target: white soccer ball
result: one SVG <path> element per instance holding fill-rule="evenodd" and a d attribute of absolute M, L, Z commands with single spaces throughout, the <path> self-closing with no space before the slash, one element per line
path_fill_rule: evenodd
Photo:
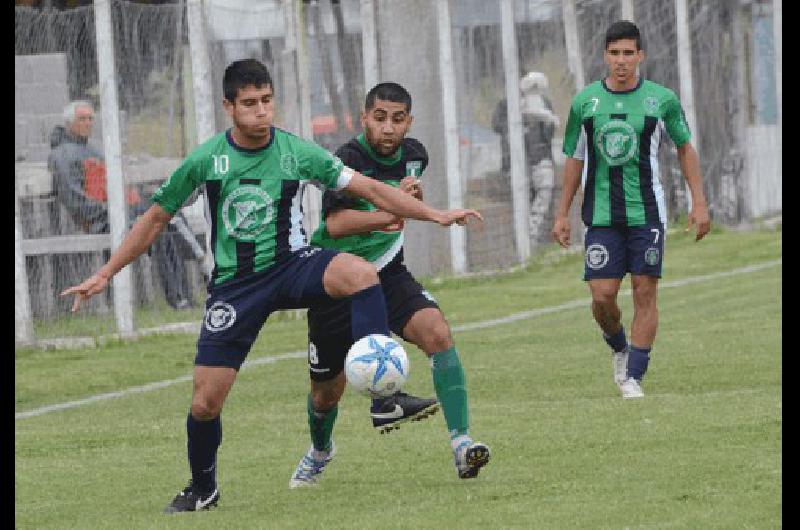
<path fill-rule="evenodd" d="M 401 389 L 408 377 L 409 371 L 409 364 L 407 354 L 401 345 L 391 338 L 381 334 L 370 334 L 356 341 L 350 348 L 346 357 L 344 367 L 347 382 L 358 392 L 373 397 L 383 397 L 391 395 Z"/>

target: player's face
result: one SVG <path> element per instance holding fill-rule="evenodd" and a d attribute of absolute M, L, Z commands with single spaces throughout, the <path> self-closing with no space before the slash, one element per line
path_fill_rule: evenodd
<path fill-rule="evenodd" d="M 70 129 L 71 133 L 78 137 L 87 138 L 90 136 L 93 124 L 94 117 L 94 113 L 91 107 L 84 106 L 80 106 L 75 109 L 75 117 L 70 124 Z"/>
<path fill-rule="evenodd" d="M 604 53 L 604 59 L 609 68 L 609 77 L 618 84 L 625 84 L 634 79 L 637 75 L 639 63 L 643 60 L 644 55 L 642 50 L 637 50 L 635 39 L 620 39 L 609 43 Z"/>
<path fill-rule="evenodd" d="M 382 156 L 388 156 L 394 154 L 408 131 L 413 119 L 404 103 L 376 99 L 373 107 L 361 113 L 361 123 L 368 143 L 376 153 Z"/>
<path fill-rule="evenodd" d="M 243 138 L 255 143 L 269 138 L 270 130 L 274 117 L 274 104 L 273 91 L 271 85 L 263 85 L 259 87 L 248 85 L 239 89 L 234 103 L 224 99 L 224 106 L 227 113 L 231 118 L 234 125 Z"/>

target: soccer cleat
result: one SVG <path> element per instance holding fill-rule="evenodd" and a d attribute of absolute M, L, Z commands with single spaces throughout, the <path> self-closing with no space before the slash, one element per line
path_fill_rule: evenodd
<path fill-rule="evenodd" d="M 303 456 L 290 480 L 290 488 L 294 488 L 306 486 L 313 486 L 318 483 L 319 477 L 324 470 L 326 466 L 332 459 L 335 453 L 335 446 L 332 440 L 330 451 L 319 451 L 315 450 L 312 444 L 306 455 Z"/>
<path fill-rule="evenodd" d="M 633 378 L 627 378 L 620 386 L 621 391 L 623 399 L 630 399 L 643 398 L 644 394 L 641 388 L 639 381 Z"/>
<path fill-rule="evenodd" d="M 191 479 L 186 488 L 175 496 L 171 503 L 165 508 L 164 513 L 173 513 L 206 510 L 217 505 L 220 498 L 219 489 L 214 489 L 211 493 L 204 495 L 194 492 Z"/>
<path fill-rule="evenodd" d="M 622 351 L 616 352 L 612 352 L 612 361 L 614 377 L 614 380 L 617 386 L 621 386 L 627 378 L 627 366 L 629 353 L 629 349 L 627 347 Z"/>
<path fill-rule="evenodd" d="M 490 450 L 488 446 L 480 442 L 474 442 L 471 440 L 464 440 L 454 451 L 455 464 L 458 476 L 463 479 L 472 478 L 476 477 L 480 469 L 490 461 Z"/>
<path fill-rule="evenodd" d="M 387 397 L 374 400 L 371 409 L 371 414 L 373 425 L 381 434 L 390 432 L 394 429 L 398 429 L 400 424 L 409 421 L 418 421 L 434 414 L 439 408 L 439 402 L 435 399 L 420 398 L 401 392 L 397 392 Z"/>

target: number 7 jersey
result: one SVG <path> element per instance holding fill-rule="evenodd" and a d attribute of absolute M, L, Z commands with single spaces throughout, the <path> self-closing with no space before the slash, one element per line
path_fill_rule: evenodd
<path fill-rule="evenodd" d="M 584 190 L 582 217 L 585 226 L 640 226 L 653 223 L 666 224 L 666 205 L 660 180 L 657 153 L 664 131 L 678 147 L 689 141 L 691 136 L 679 100 L 673 91 L 641 78 L 636 87 L 628 91 L 612 92 L 602 80 L 590 84 L 574 97 L 566 126 L 563 151 L 566 156 L 583 161 L 582 185 Z"/>
<path fill-rule="evenodd" d="M 340 190 L 347 186 L 353 173 L 339 158 L 319 146 L 273 126 L 269 143 L 259 149 L 246 149 L 235 144 L 229 130 L 216 135 L 195 149 L 153 195 L 152 200 L 171 214 L 175 213 L 198 186 L 204 185 L 211 221 L 211 242 L 215 263 L 211 284 L 218 285 L 232 279 L 263 271 L 280 262 L 293 252 L 309 245 L 302 223 L 303 219 L 302 200 L 305 187 L 310 183 L 325 189 Z"/>

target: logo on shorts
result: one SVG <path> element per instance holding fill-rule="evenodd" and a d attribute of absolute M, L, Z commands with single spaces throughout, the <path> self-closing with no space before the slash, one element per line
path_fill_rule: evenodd
<path fill-rule="evenodd" d="M 646 250 L 644 258 L 646 263 L 651 266 L 655 266 L 659 263 L 660 257 L 659 249 L 655 247 L 651 247 Z"/>
<path fill-rule="evenodd" d="M 609 255 L 606 247 L 600 244 L 591 244 L 586 251 L 586 263 L 588 267 L 595 270 L 603 268 L 608 263 Z"/>
<path fill-rule="evenodd" d="M 312 247 L 299 253 L 299 257 L 302 258 L 308 258 L 321 251 L 322 249 L 318 247 Z"/>
<path fill-rule="evenodd" d="M 436 301 L 432 295 L 426 290 L 422 290 L 421 293 L 426 299 L 434 303 L 436 303 Z"/>
<path fill-rule="evenodd" d="M 620 120 L 611 120 L 602 126 L 595 135 L 595 145 L 610 166 L 618 166 L 623 164 L 632 158 L 636 153 L 638 149 L 638 137 L 633 127 L 624 121 Z"/>
<path fill-rule="evenodd" d="M 230 304 L 223 302 L 217 300 L 206 312 L 204 322 L 205 328 L 214 333 L 230 328 L 236 320 L 236 311 Z"/>
<path fill-rule="evenodd" d="M 229 235 L 240 240 L 254 240 L 265 228 L 272 219 L 274 209 L 272 200 L 265 190 L 256 185 L 244 185 L 232 191 L 226 198 L 223 204 L 222 213 L 224 224 Z"/>

